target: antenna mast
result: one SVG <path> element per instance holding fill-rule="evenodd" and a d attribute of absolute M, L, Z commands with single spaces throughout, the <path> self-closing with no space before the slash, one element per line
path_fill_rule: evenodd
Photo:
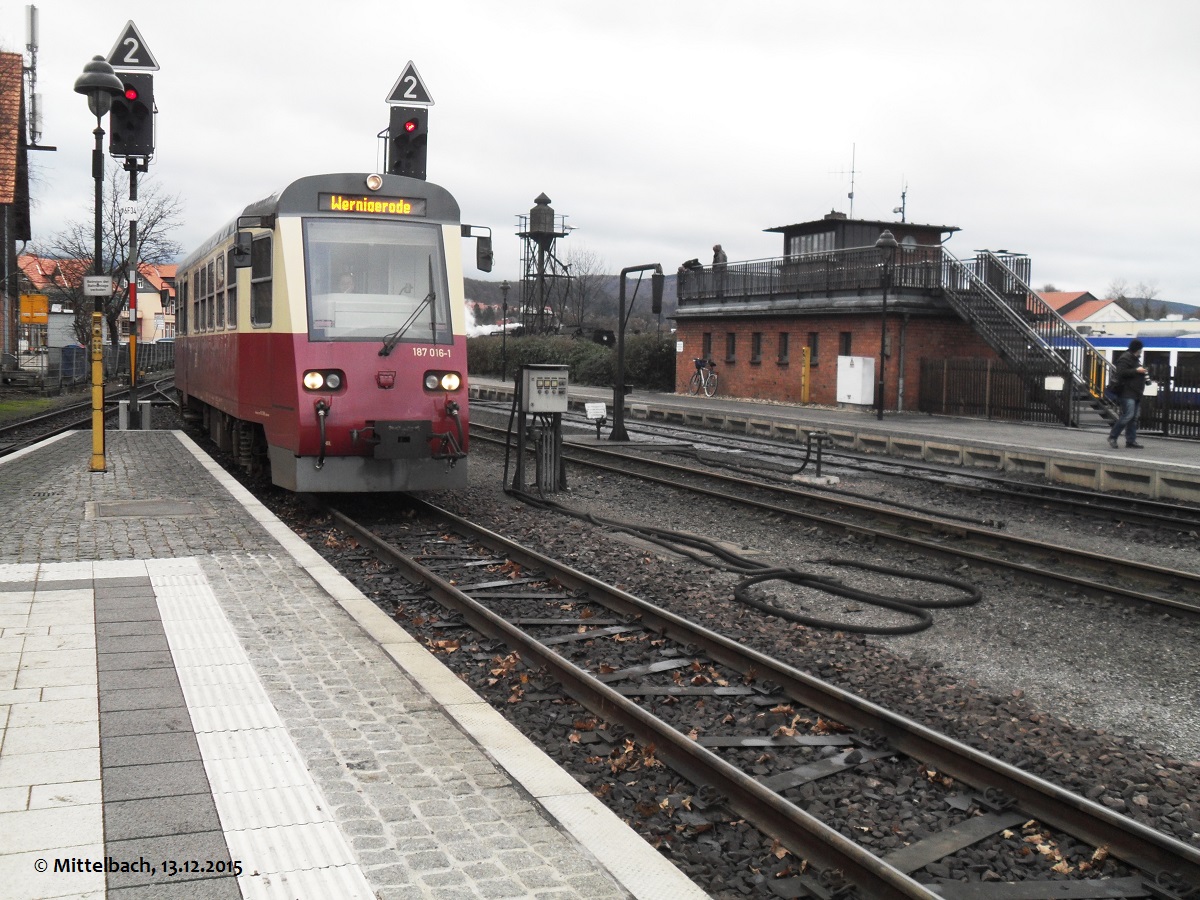
<path fill-rule="evenodd" d="M 852 162 L 850 172 L 850 190 L 848 194 L 848 198 L 850 202 L 849 211 L 849 218 L 853 220 L 853 210 L 855 191 L 855 177 L 856 173 L 855 164 L 856 144 L 852 144 Z"/>
<path fill-rule="evenodd" d="M 901 205 L 893 209 L 893 214 L 899 213 L 901 216 L 901 223 L 906 222 L 906 203 L 907 185 L 906 181 L 902 181 Z"/>
<path fill-rule="evenodd" d="M 42 136 L 40 101 L 40 96 L 36 91 L 36 63 L 38 47 L 38 14 L 37 7 L 31 4 L 26 6 L 26 47 L 29 57 L 29 65 L 23 68 L 28 78 L 28 114 L 29 144 L 36 148 Z"/>

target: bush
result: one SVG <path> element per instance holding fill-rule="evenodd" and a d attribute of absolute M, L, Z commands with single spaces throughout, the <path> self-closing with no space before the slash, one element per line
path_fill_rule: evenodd
<path fill-rule="evenodd" d="M 554 364 L 567 366 L 572 384 L 611 387 L 615 382 L 616 350 L 588 340 L 558 336 L 507 336 L 490 336 L 469 338 L 467 342 L 469 374 L 500 378 L 504 349 L 507 353 L 507 375 L 513 378 L 525 364 Z M 625 335 L 625 384 L 641 389 L 672 392 L 675 384 L 675 352 L 673 342 L 649 334 Z"/>

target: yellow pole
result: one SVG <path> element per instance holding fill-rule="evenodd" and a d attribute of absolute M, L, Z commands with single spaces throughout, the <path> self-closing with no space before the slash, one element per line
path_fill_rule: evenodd
<path fill-rule="evenodd" d="M 104 383 L 103 360 L 103 314 L 97 309 L 92 315 L 92 335 L 91 346 L 92 368 L 92 451 L 90 472 L 106 472 L 104 421 Z"/>

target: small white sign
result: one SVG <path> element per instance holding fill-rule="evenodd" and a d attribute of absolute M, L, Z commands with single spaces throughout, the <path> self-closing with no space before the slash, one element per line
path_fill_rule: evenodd
<path fill-rule="evenodd" d="M 110 276 L 84 276 L 83 280 L 84 288 L 84 295 L 94 297 L 108 297 L 112 295 L 113 291 L 113 283 Z"/>
<path fill-rule="evenodd" d="M 124 199 L 118 201 L 118 208 L 122 217 L 127 221 L 136 221 L 139 219 L 140 205 L 140 201 Z"/>

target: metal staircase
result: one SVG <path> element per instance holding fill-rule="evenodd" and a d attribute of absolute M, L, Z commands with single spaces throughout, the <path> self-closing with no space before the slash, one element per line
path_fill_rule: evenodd
<path fill-rule="evenodd" d="M 1119 410 L 1102 392 L 1112 375 L 1114 366 L 1028 285 L 1028 256 L 984 251 L 966 263 L 942 249 L 942 283 L 947 301 L 1003 359 L 1057 415 L 1066 425 L 1079 426 L 1080 400 L 1084 400 L 1106 421 L 1116 420 Z M 1042 390 L 1048 376 L 1062 377 L 1064 391 Z"/>

